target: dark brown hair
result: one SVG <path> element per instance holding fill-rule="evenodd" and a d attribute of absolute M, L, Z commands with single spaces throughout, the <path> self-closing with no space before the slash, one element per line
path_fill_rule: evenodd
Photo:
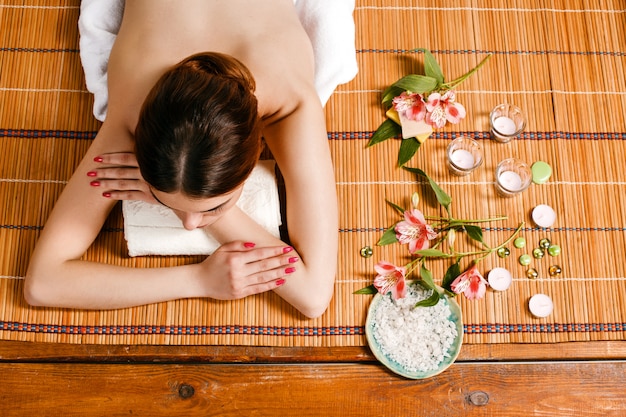
<path fill-rule="evenodd" d="M 201 53 L 187 58 L 166 72 L 153 87 L 143 104 L 135 133 L 137 159 L 142 176 L 153 187 L 165 193 L 180 192 L 192 198 L 204 198 L 218 196 L 232 191 L 246 179 L 254 167 L 259 157 L 261 148 L 261 130 L 257 107 L 257 100 L 254 94 L 255 82 L 251 73 L 241 62 L 227 55 L 218 53 Z"/>

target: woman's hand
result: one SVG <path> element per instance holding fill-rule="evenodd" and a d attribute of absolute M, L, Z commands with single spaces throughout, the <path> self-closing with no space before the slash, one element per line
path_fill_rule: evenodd
<path fill-rule="evenodd" d="M 110 198 L 116 200 L 139 200 L 154 204 L 158 204 L 150 191 L 149 187 L 142 177 L 138 165 L 136 158 L 134 153 L 126 152 L 120 153 L 110 153 L 95 157 L 94 161 L 100 165 L 96 170 L 90 171 L 86 174 L 92 178 L 91 186 L 100 188 L 104 197 Z"/>
<path fill-rule="evenodd" d="M 229 300 L 238 299 L 275 289 L 285 284 L 287 277 L 296 270 L 294 264 L 298 263 L 300 259 L 293 253 L 293 248 L 280 246 L 255 248 L 253 243 L 238 241 L 234 241 L 223 245 L 201 263 L 201 275 L 199 279 L 207 297 L 223 300 Z"/>

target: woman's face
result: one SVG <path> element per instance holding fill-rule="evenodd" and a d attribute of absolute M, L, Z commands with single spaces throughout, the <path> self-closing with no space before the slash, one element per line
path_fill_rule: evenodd
<path fill-rule="evenodd" d="M 203 199 L 193 199 L 179 192 L 173 193 L 165 193 L 151 188 L 152 195 L 159 203 L 173 210 L 174 212 L 181 220 L 185 229 L 190 230 L 204 227 L 210 225 L 221 217 L 225 213 L 236 204 L 242 192 L 243 186 L 240 186 L 230 193 L 219 196 Z"/>

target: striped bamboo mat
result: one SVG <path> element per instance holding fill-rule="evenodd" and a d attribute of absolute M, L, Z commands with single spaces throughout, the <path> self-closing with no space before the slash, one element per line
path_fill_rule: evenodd
<path fill-rule="evenodd" d="M 623 0 L 529 0 L 525 1 L 483 0 L 463 1 L 357 0 L 356 16 L 359 76 L 334 94 L 326 108 L 330 144 L 336 165 L 337 190 L 340 197 L 340 251 L 334 299 L 326 315 L 316 320 L 305 320 L 272 293 L 237 301 L 184 300 L 116 311 L 85 311 L 29 307 L 22 298 L 23 279 L 34 244 L 54 203 L 100 125 L 91 116 L 92 97 L 86 93 L 78 49 L 79 0 L 2 0 L 0 8 L 0 255 L 0 339 L 76 343 L 117 344 L 228 344 L 285 346 L 364 346 L 364 322 L 371 296 L 353 296 L 353 291 L 370 284 L 374 276 L 373 264 L 383 258 L 401 265 L 406 248 L 374 246 L 384 229 L 397 220 L 384 199 L 406 206 L 413 191 L 422 193 L 422 211 L 434 216 L 439 210 L 426 185 L 394 165 L 400 140 L 391 140 L 366 150 L 367 140 L 385 117 L 379 104 L 382 90 L 403 75 L 422 72 L 424 55 L 410 51 L 421 46 L 432 50 L 448 78 L 458 77 L 490 53 L 493 59 L 456 91 L 469 113 L 464 122 L 437 131 L 408 165 L 422 168 L 452 196 L 454 216 L 469 218 L 508 214 L 507 221 L 484 225 L 485 240 L 494 244 L 503 241 L 523 219 L 527 224 L 520 234 L 528 241 L 527 249 L 512 249 L 509 258 L 489 257 L 480 265 L 483 273 L 498 265 L 512 270 L 514 281 L 508 292 L 490 292 L 480 301 L 459 300 L 464 313 L 465 343 L 549 342 L 623 339 L 626 335 L 626 199 L 626 121 L 626 5 Z M 120 211 L 115 210 L 85 259 L 135 267 L 179 265 L 199 260 L 191 257 L 127 258 Z M 517 157 L 529 163 L 546 160 L 555 171 L 547 184 L 533 186 L 516 199 L 498 197 L 493 186 L 495 164 L 506 157 Z M 484 145 L 485 163 L 469 177 L 454 177 L 447 172 L 444 154 L 448 141 L 461 134 L 476 138 Z M 527 129 L 517 141 L 502 145 L 489 139 L 488 112 L 500 102 L 515 103 L 528 114 Z M 530 281 L 516 257 L 531 250 L 544 237 L 561 246 L 562 255 L 532 262 L 540 277 Z M 547 319 L 532 318 L 527 309 L 528 297 L 540 292 L 552 296 L 556 309 Z M 543 202 L 557 209 L 557 223 L 549 230 L 536 228 L 530 219 L 530 210 Z M 443 261 L 428 264 L 440 280 L 448 264 Z M 551 278 L 546 271 L 552 264 L 560 264 L 563 273 Z M 360 257 L 360 248 L 370 245 L 375 249 L 372 258 Z"/>

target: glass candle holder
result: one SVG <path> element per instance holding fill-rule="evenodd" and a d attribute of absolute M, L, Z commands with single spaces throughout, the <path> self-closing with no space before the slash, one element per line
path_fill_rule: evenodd
<path fill-rule="evenodd" d="M 497 142 L 506 143 L 519 136 L 526 126 L 526 119 L 524 114 L 519 107 L 509 104 L 500 104 L 491 111 L 489 119 L 490 120 L 491 138 L 497 141 Z"/>
<path fill-rule="evenodd" d="M 446 153 L 447 162 L 450 172 L 455 175 L 462 176 L 467 175 L 480 166 L 483 161 L 483 152 L 482 147 L 479 142 L 467 137 L 458 137 L 449 143 Z"/>
<path fill-rule="evenodd" d="M 514 158 L 510 158 L 501 161 L 497 166 L 495 171 L 496 183 L 496 188 L 499 194 L 505 197 L 512 197 L 524 191 L 530 186 L 532 178 L 531 168 L 521 160 Z"/>

